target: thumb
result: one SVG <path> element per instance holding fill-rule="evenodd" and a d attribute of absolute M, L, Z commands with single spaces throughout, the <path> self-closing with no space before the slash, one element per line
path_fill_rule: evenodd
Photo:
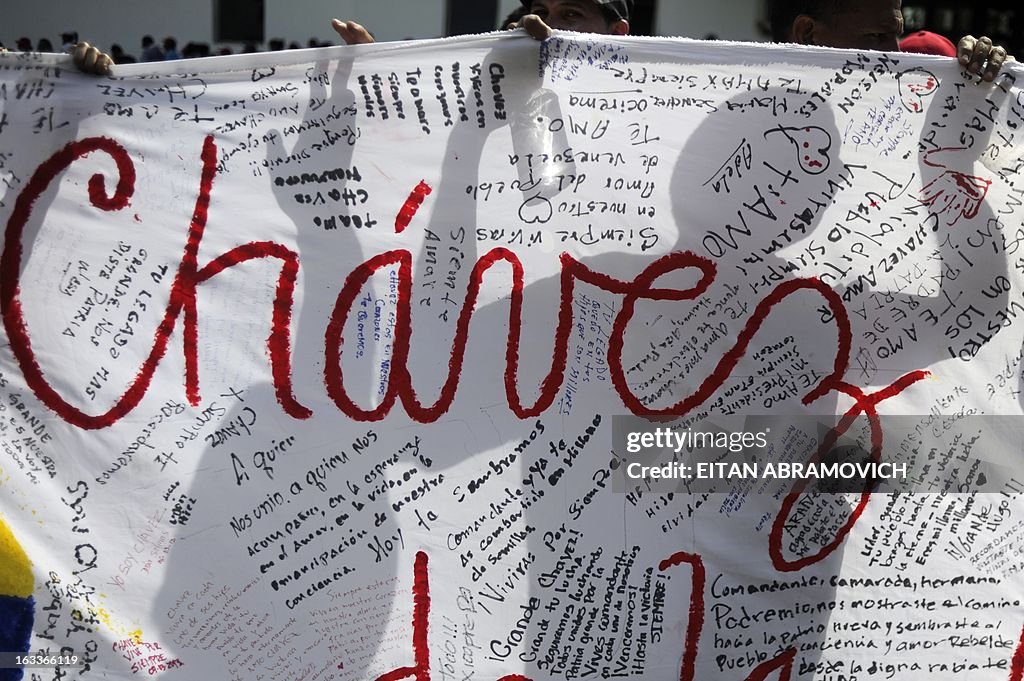
<path fill-rule="evenodd" d="M 548 39 L 553 33 L 552 29 L 538 16 L 534 14 L 530 14 L 523 17 L 520 24 L 533 39 L 541 41 Z"/>

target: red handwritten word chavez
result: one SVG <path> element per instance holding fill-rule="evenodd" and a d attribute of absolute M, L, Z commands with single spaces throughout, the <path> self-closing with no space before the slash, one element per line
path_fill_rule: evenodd
<path fill-rule="evenodd" d="M 517 386 L 525 269 L 514 252 L 498 247 L 483 255 L 473 267 L 453 340 L 448 376 L 432 406 L 419 402 L 408 366 L 412 333 L 412 253 L 403 249 L 384 252 L 360 264 L 345 278 L 325 333 L 325 390 L 340 410 L 355 421 L 383 420 L 399 398 L 410 417 L 422 423 L 434 422 L 447 412 L 454 400 L 461 375 L 470 323 L 485 273 L 500 260 L 513 269 L 504 381 L 509 408 L 521 419 L 533 418 L 549 408 L 563 385 L 574 312 L 572 303 L 577 279 L 624 298 L 609 339 L 608 362 L 613 386 L 626 408 L 639 416 L 683 415 L 704 402 L 724 384 L 774 307 L 799 291 L 815 291 L 825 299 L 837 327 L 837 349 L 833 371 L 802 399 L 808 404 L 835 390 L 856 400 L 847 417 L 862 413 L 876 419 L 875 406 L 926 375 L 915 371 L 870 396 L 842 380 L 849 362 L 852 334 L 848 315 L 840 297 L 819 279 L 796 279 L 781 283 L 758 304 L 733 345 L 693 394 L 662 410 L 646 407 L 629 389 L 622 364 L 624 338 L 638 301 L 680 301 L 697 299 L 712 285 L 716 272 L 713 262 L 689 252 L 673 252 L 652 262 L 630 282 L 596 272 L 566 253 L 561 254 L 560 297 L 552 364 L 533 405 L 524 406 Z M 135 169 L 125 149 L 113 139 L 97 137 L 70 143 L 40 166 L 19 195 L 6 228 L 3 254 L 0 258 L 0 308 L 10 344 L 28 386 L 44 404 L 69 423 L 85 429 L 109 427 L 136 407 L 147 391 L 179 316 L 184 312 L 183 339 L 186 396 L 193 405 L 199 404 L 197 287 L 230 267 L 253 259 L 276 258 L 282 262 L 273 308 L 271 331 L 267 341 L 276 396 L 285 413 L 302 420 L 313 415 L 293 395 L 290 350 L 290 330 L 294 289 L 299 267 L 298 254 L 276 242 L 253 242 L 233 248 L 200 268 L 196 257 L 204 234 L 216 170 L 216 146 L 211 136 L 204 139 L 199 190 L 183 256 L 176 274 L 163 320 L 155 331 L 153 345 L 132 383 L 107 413 L 90 416 L 65 400 L 48 382 L 36 358 L 23 315 L 19 289 L 23 233 L 37 199 L 63 170 L 82 157 L 99 150 L 115 159 L 119 180 L 112 196 L 107 197 L 103 176 L 94 174 L 88 183 L 91 203 L 105 212 L 125 208 L 134 191 Z M 375 409 L 363 409 L 348 396 L 341 366 L 343 330 L 360 291 L 378 270 L 398 265 L 398 297 L 392 367 L 384 397 Z M 783 506 L 770 535 L 770 553 L 777 570 L 794 571 L 823 559 L 838 547 L 861 514 L 870 496 L 870 489 L 865 488 L 861 501 L 834 541 L 814 555 L 790 563 L 781 554 L 781 533 L 799 489 L 795 487 Z M 689 289 L 655 288 L 655 281 L 665 274 L 692 267 L 702 272 L 699 282 Z M 423 182 L 413 192 L 396 221 L 396 228 L 412 217 L 426 193 Z M 880 457 L 881 435 L 878 431 L 873 453 Z"/>
<path fill-rule="evenodd" d="M 654 261 L 630 282 L 596 272 L 564 252 L 561 256 L 561 291 L 553 363 L 534 406 L 523 406 L 517 384 L 524 272 L 518 257 L 508 249 L 496 248 L 481 256 L 472 271 L 452 348 L 449 375 L 435 404 L 426 409 L 418 402 L 407 363 L 412 332 L 411 317 L 412 254 L 406 250 L 390 250 L 361 263 L 346 277 L 325 335 L 329 358 L 324 379 L 328 394 L 345 414 L 356 421 L 383 420 L 398 397 L 416 421 L 434 422 L 450 408 L 460 377 L 469 325 L 484 274 L 501 259 L 513 269 L 505 380 L 511 410 L 522 419 L 536 417 L 551 405 L 563 383 L 569 337 L 573 320 L 572 295 L 577 279 L 626 298 L 615 320 L 609 344 L 609 364 L 615 388 L 625 406 L 637 415 L 681 415 L 704 402 L 724 383 L 774 306 L 801 290 L 816 291 L 825 298 L 839 328 L 835 370 L 803 399 L 807 404 L 834 390 L 849 393 L 841 382 L 849 360 L 851 332 L 848 317 L 840 297 L 818 279 L 797 279 L 782 283 L 759 303 L 731 349 L 693 395 L 662 409 L 649 409 L 629 390 L 622 365 L 624 337 L 638 300 L 679 301 L 698 299 L 715 280 L 715 264 L 690 252 L 675 252 Z M 293 397 L 290 358 L 290 326 L 294 288 L 299 266 L 297 253 L 276 242 L 254 242 L 234 248 L 200 268 L 197 262 L 198 249 L 204 233 L 215 173 L 216 146 L 210 136 L 203 143 L 200 187 L 186 245 L 163 320 L 154 334 L 154 345 L 134 380 L 114 406 L 106 413 L 90 416 L 63 399 L 47 381 L 34 355 L 22 312 L 19 285 L 23 233 L 34 204 L 53 179 L 76 160 L 96 150 L 109 154 L 117 164 L 119 181 L 112 197 L 106 197 L 103 177 L 95 174 L 89 181 L 90 200 L 98 208 L 109 211 L 125 208 L 134 190 L 135 170 L 123 146 L 108 138 L 90 138 L 69 144 L 39 167 L 20 194 L 6 228 L 4 250 L 0 263 L 0 310 L 17 359 L 28 384 L 42 402 L 70 423 L 86 429 L 109 427 L 133 409 L 144 396 L 181 312 L 185 312 L 183 342 L 186 365 L 185 388 L 190 403 L 199 405 L 197 286 L 234 265 L 262 257 L 282 260 L 273 312 L 273 327 L 267 341 L 277 397 L 285 412 L 296 418 L 308 418 L 312 413 Z M 381 268 L 399 265 L 399 298 L 393 367 L 385 400 L 373 410 L 363 410 L 349 399 L 340 368 L 343 328 L 359 289 Z M 664 274 L 692 267 L 702 271 L 700 282 L 688 289 L 654 288 L 653 283 Z M 418 186 L 409 200 L 414 204 L 427 192 Z M 402 212 L 414 213 L 408 201 Z"/>

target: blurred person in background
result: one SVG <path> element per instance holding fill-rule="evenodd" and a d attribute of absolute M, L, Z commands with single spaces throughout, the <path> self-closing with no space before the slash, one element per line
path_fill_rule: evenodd
<path fill-rule="evenodd" d="M 115 64 L 123 64 L 136 63 L 135 57 L 124 52 L 122 47 L 118 44 L 112 44 L 110 51 L 110 56 Z"/>
<path fill-rule="evenodd" d="M 168 36 L 163 41 L 163 55 L 164 60 L 176 60 L 181 58 L 181 56 L 177 50 L 177 43 L 175 38 Z"/>
<path fill-rule="evenodd" d="M 898 52 L 900 48 L 899 39 L 903 31 L 901 0 L 769 0 L 769 9 L 773 39 L 777 42 L 786 42 L 827 47 Z M 972 36 L 964 36 L 957 45 L 957 58 L 969 73 L 991 83 L 1008 57 L 1006 49 L 995 45 L 986 37 L 976 39 Z"/>
<path fill-rule="evenodd" d="M 141 43 L 142 51 L 140 57 L 140 61 L 145 62 L 164 61 L 164 56 L 163 51 L 155 42 L 152 36 L 147 34 L 143 36 Z"/>
<path fill-rule="evenodd" d="M 61 51 L 67 53 L 71 52 L 79 42 L 79 37 L 77 31 L 71 31 L 69 32 L 65 32 L 61 34 Z"/>

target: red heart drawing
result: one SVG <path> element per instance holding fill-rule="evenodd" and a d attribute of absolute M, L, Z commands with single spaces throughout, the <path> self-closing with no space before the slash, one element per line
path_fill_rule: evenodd
<path fill-rule="evenodd" d="M 938 79 L 931 73 L 918 67 L 897 74 L 898 86 L 902 104 L 910 113 L 922 113 L 924 109 L 923 98 L 930 96 L 937 90 L 939 83 Z"/>

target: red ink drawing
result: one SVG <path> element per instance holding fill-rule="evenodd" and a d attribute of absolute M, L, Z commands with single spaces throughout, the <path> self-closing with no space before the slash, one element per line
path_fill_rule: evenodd
<path fill-rule="evenodd" d="M 429 643 L 428 639 L 430 600 L 429 590 L 428 555 L 421 551 L 416 554 L 414 566 L 413 601 L 413 650 L 415 665 L 396 669 L 377 677 L 376 681 L 397 681 L 401 679 L 413 678 L 417 681 L 430 681 Z"/>
<path fill-rule="evenodd" d="M 420 550 L 416 555 L 414 566 L 413 601 L 413 652 L 415 663 L 412 667 L 401 667 L 376 677 L 375 681 L 399 681 L 403 679 L 415 679 L 415 681 L 430 681 L 429 615 L 430 605 L 428 563 L 428 555 Z M 533 681 L 525 676 L 515 674 L 502 677 L 496 681 Z"/>
<path fill-rule="evenodd" d="M 938 88 L 938 80 L 933 74 L 919 67 L 917 67 L 896 74 L 901 101 L 905 109 L 913 113 L 921 113 L 924 109 L 923 98 L 931 96 Z"/>
<path fill-rule="evenodd" d="M 1009 681 L 1024 681 L 1024 629 L 1022 629 L 1020 640 L 1017 648 L 1011 662 L 1011 671 Z"/>
<path fill-rule="evenodd" d="M 432 189 L 425 181 L 420 181 L 410 194 L 396 216 L 395 223 L 395 232 L 399 234 L 406 229 L 424 201 L 425 197 L 431 193 Z"/>
<path fill-rule="evenodd" d="M 630 391 L 622 364 L 625 338 L 637 301 L 692 301 L 707 291 L 717 274 L 713 262 L 689 252 L 674 252 L 655 260 L 631 281 L 623 281 L 591 269 L 565 252 L 561 255 L 560 297 L 552 363 L 533 405 L 522 404 L 518 378 L 525 268 L 514 252 L 498 247 L 483 255 L 472 269 L 449 358 L 449 373 L 434 404 L 424 405 L 415 391 L 408 363 L 412 334 L 412 253 L 405 248 L 384 252 L 358 265 L 346 278 L 325 331 L 325 392 L 345 415 L 358 422 L 383 420 L 399 399 L 411 419 L 427 424 L 442 417 L 453 403 L 461 376 L 470 323 L 485 273 L 500 260 L 511 265 L 512 277 L 504 382 L 509 407 L 521 420 L 538 416 L 551 406 L 563 385 L 573 318 L 574 285 L 577 280 L 624 297 L 609 339 L 608 364 L 615 392 L 632 413 L 643 416 L 684 415 L 710 398 L 728 378 L 772 309 L 790 296 L 803 291 L 821 294 L 833 314 L 838 336 L 833 371 L 802 399 L 808 404 L 835 390 L 857 400 L 847 417 L 862 413 L 874 418 L 876 405 L 920 379 L 924 372 L 908 374 L 889 387 L 868 396 L 842 381 L 848 365 L 852 335 L 848 315 L 839 295 L 817 278 L 784 281 L 759 302 L 734 344 L 693 394 L 661 410 L 647 407 Z M 111 409 L 101 415 L 88 415 L 65 400 L 48 382 L 33 352 L 21 307 L 19 284 L 23 232 L 37 198 L 69 164 L 94 151 L 103 151 L 115 159 L 120 180 L 113 196 L 107 197 L 102 176 L 94 175 L 88 184 L 91 202 L 103 211 L 125 208 L 134 188 L 134 168 L 126 151 L 115 141 L 97 137 L 70 144 L 39 167 L 20 194 L 8 223 L 0 266 L 0 310 L 15 355 L 27 383 L 40 400 L 69 423 L 84 428 L 109 427 L 134 409 L 147 391 L 180 313 L 184 312 L 183 343 L 186 394 L 191 404 L 199 404 L 197 286 L 231 267 L 254 259 L 275 258 L 282 262 L 272 314 L 272 329 L 267 342 L 276 397 L 285 412 L 295 418 L 308 418 L 312 412 L 295 399 L 292 387 L 290 327 L 299 260 L 296 253 L 275 242 L 254 242 L 234 248 L 199 269 L 197 256 L 206 225 L 216 169 L 216 145 L 209 136 L 203 143 L 201 179 L 187 241 L 163 319 L 154 334 L 153 345 L 137 375 Z M 359 406 L 347 395 L 342 367 L 343 329 L 359 292 L 378 270 L 398 266 L 397 310 L 392 368 L 383 400 L 372 410 Z M 867 488 L 847 525 L 817 554 L 792 562 L 781 555 L 781 527 L 800 489 L 795 488 L 781 508 L 770 539 L 770 553 L 777 569 L 790 572 L 822 560 L 837 548 L 858 518 L 871 494 Z M 698 269 L 702 278 L 689 289 L 656 288 L 654 284 L 662 275 L 689 268 Z M 881 456 L 881 437 L 873 420 L 873 456 Z M 409 197 L 414 204 L 429 192 L 422 182 Z"/>
<path fill-rule="evenodd" d="M 706 579 L 706 572 L 701 555 L 684 552 L 678 552 L 659 563 L 659 570 L 664 571 L 672 567 L 687 564 L 691 566 L 691 589 L 689 615 L 684 642 L 684 649 L 678 681 L 695 681 L 696 661 L 705 618 L 704 590 Z M 796 649 L 789 648 L 778 656 L 759 665 L 751 672 L 746 681 L 765 681 L 768 674 L 781 668 L 782 672 L 779 681 L 789 681 Z"/>
<path fill-rule="evenodd" d="M 698 555 L 684 552 L 678 552 L 659 563 L 659 570 L 664 571 L 671 567 L 677 566 L 685 563 L 692 567 L 691 578 L 691 588 L 689 616 L 684 643 L 684 650 L 679 677 L 680 681 L 694 681 L 696 660 L 705 616 L 704 589 L 706 578 L 705 569 L 702 558 Z"/>
<path fill-rule="evenodd" d="M 971 219 L 976 217 L 992 183 L 990 179 L 965 174 L 951 169 L 941 162 L 934 160 L 936 156 L 953 154 L 966 151 L 966 148 L 945 148 L 931 150 L 924 155 L 923 162 L 929 166 L 943 171 L 922 188 L 919 199 L 935 213 L 946 216 L 948 226 L 953 226 L 962 218 Z"/>
<path fill-rule="evenodd" d="M 5 231 L 3 253 L 0 259 L 0 311 L 16 359 L 28 385 L 40 400 L 67 422 L 84 429 L 95 429 L 111 426 L 134 409 L 146 394 L 155 371 L 164 355 L 178 317 L 184 311 L 183 336 L 186 394 L 193 405 L 199 404 L 197 286 L 230 267 L 253 259 L 274 258 L 283 261 L 273 308 L 272 329 L 267 341 L 277 398 L 283 409 L 294 418 L 308 418 L 312 413 L 294 398 L 291 385 L 290 346 L 290 325 L 294 287 L 299 267 L 298 254 L 274 242 L 254 242 L 240 246 L 220 256 L 200 269 L 197 262 L 197 255 L 206 224 L 216 166 L 216 146 L 211 136 L 205 139 L 201 155 L 203 164 L 199 189 L 183 255 L 173 283 L 169 302 L 162 321 L 155 332 L 151 349 L 134 379 L 114 405 L 104 414 L 89 415 L 68 402 L 48 383 L 33 351 L 20 300 L 20 281 L 23 233 L 36 201 L 57 176 L 77 160 L 95 151 L 101 151 L 112 157 L 116 163 L 119 179 L 113 195 L 107 197 L 103 176 L 94 174 L 88 184 L 91 204 L 106 212 L 126 207 L 134 191 L 135 175 L 133 163 L 124 148 L 114 140 L 98 137 L 70 143 L 38 168 L 19 195 Z"/>
<path fill-rule="evenodd" d="M 815 463 L 830 451 L 840 436 L 848 430 L 857 416 L 864 413 L 869 421 L 872 442 L 871 459 L 875 464 L 881 461 L 883 438 L 880 421 L 875 407 L 881 402 L 899 394 L 911 385 L 929 376 L 928 371 L 914 371 L 903 376 L 887 387 L 867 395 L 859 388 L 843 382 L 833 385 L 834 389 L 853 398 L 856 402 L 844 415 L 837 426 L 829 432 L 811 459 Z M 792 489 L 785 498 L 769 534 L 769 553 L 774 567 L 781 572 L 795 572 L 823 560 L 840 546 L 861 516 L 866 507 L 872 493 L 871 482 L 866 482 L 858 502 L 847 521 L 837 532 L 833 539 L 816 553 L 792 561 L 783 555 L 782 547 L 783 533 L 791 511 L 802 491 L 806 488 L 809 481 L 802 479 L 795 482 Z"/>

